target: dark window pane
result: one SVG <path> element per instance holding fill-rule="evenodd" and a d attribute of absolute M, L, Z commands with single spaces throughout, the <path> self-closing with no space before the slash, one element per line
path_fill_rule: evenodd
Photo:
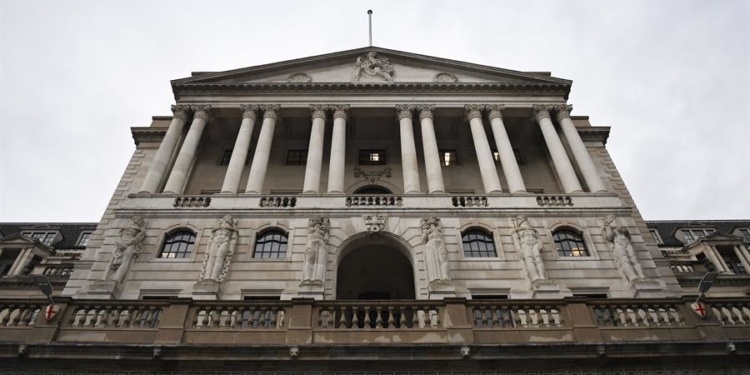
<path fill-rule="evenodd" d="M 590 256 L 581 235 L 569 230 L 560 230 L 553 233 L 553 237 L 559 256 L 571 256 L 575 257 L 586 256 Z"/>
<path fill-rule="evenodd" d="M 491 235 L 479 230 L 475 230 L 466 232 L 462 235 L 462 239 L 464 251 L 464 255 L 467 257 L 496 257 L 497 255 L 495 246 Z"/>
<path fill-rule="evenodd" d="M 261 235 L 257 238 L 255 247 L 254 258 L 283 258 L 286 254 L 286 248 L 287 238 L 284 233 L 277 231 L 270 231 Z"/>

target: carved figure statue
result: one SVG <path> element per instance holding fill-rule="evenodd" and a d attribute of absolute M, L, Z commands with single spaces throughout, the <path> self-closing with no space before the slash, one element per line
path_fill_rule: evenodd
<path fill-rule="evenodd" d="M 633 248 L 631 244 L 631 234 L 627 228 L 620 228 L 616 227 L 615 218 L 609 215 L 599 219 L 603 234 L 609 243 L 613 252 L 616 265 L 620 268 L 628 281 L 644 278 L 641 266 L 636 256 Z"/>
<path fill-rule="evenodd" d="M 214 280 L 220 282 L 224 280 L 228 272 L 238 235 L 237 228 L 238 220 L 228 214 L 219 220 L 217 228 L 212 231 L 210 243 L 202 265 L 199 281 L 206 279 Z"/>
<path fill-rule="evenodd" d="M 358 57 L 355 65 L 355 69 L 352 75 L 352 81 L 359 81 L 360 77 L 362 73 L 373 77 L 377 76 L 381 77 L 387 81 L 392 83 L 393 79 L 392 74 L 394 71 L 393 65 L 389 62 L 388 58 L 382 57 L 376 57 L 377 52 L 371 51 L 365 55 Z"/>
<path fill-rule="evenodd" d="M 435 217 L 431 217 L 422 219 L 422 241 L 425 246 L 426 267 L 428 282 L 443 282 L 450 281 L 449 272 L 448 251 L 445 245 L 443 233 L 440 224 L 440 219 Z"/>
<path fill-rule="evenodd" d="M 301 285 L 322 284 L 324 281 L 328 251 L 327 244 L 329 238 L 330 222 L 329 218 L 310 218 L 308 225 L 308 239 L 304 257 L 303 278 Z"/>
<path fill-rule="evenodd" d="M 522 254 L 525 267 L 529 279 L 533 282 L 539 280 L 548 278 L 541 255 L 541 243 L 538 231 L 530 226 L 528 220 L 525 216 L 519 215 L 514 221 L 514 229 L 512 236 L 514 244 L 518 252 Z"/>
<path fill-rule="evenodd" d="M 146 225 L 144 219 L 139 216 L 134 216 L 130 221 L 127 228 L 122 229 L 119 234 L 119 238 L 116 241 L 116 248 L 108 266 L 103 279 L 119 282 L 123 282 L 133 260 L 137 258 L 146 234 Z"/>

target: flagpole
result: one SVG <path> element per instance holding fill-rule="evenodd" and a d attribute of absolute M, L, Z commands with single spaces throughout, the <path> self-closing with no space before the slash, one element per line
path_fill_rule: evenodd
<path fill-rule="evenodd" d="M 372 15 L 373 11 L 372 10 L 368 10 L 367 13 L 368 13 L 369 23 L 369 46 L 372 46 Z"/>

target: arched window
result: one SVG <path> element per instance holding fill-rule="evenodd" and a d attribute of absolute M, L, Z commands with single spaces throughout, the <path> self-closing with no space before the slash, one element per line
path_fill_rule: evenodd
<path fill-rule="evenodd" d="M 590 256 L 581 235 L 571 230 L 565 229 L 554 231 L 553 238 L 559 255 L 567 257 L 575 257 Z"/>
<path fill-rule="evenodd" d="M 272 230 L 259 235 L 256 241 L 253 258 L 282 258 L 286 256 L 287 242 L 287 236 L 283 232 L 276 230 Z"/>
<path fill-rule="evenodd" d="M 464 256 L 469 257 L 496 257 L 497 254 L 492 235 L 480 230 L 470 230 L 463 233 L 462 238 Z"/>
<path fill-rule="evenodd" d="M 192 231 L 186 230 L 180 230 L 167 235 L 158 258 L 186 258 L 190 257 L 193 251 L 196 238 L 196 236 Z"/>

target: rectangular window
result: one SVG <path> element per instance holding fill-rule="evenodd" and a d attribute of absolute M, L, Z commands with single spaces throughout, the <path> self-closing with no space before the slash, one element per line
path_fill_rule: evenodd
<path fill-rule="evenodd" d="M 17 258 L 20 254 L 20 250 L 4 249 L 0 255 L 0 276 L 5 276 L 9 275 L 11 269 Z"/>
<path fill-rule="evenodd" d="M 56 236 L 56 232 L 23 232 L 22 234 L 25 236 L 38 241 L 48 246 L 50 246 L 54 240 Z"/>
<path fill-rule="evenodd" d="M 308 150 L 288 150 L 286 165 L 306 165 L 307 160 Z"/>
<path fill-rule="evenodd" d="M 746 243 L 750 243 L 750 229 L 739 229 L 739 233 L 742 238 L 743 236 L 743 238 Z"/>
<path fill-rule="evenodd" d="M 457 153 L 456 150 L 439 150 L 440 161 L 442 166 L 446 166 L 446 167 L 458 165 L 457 157 Z"/>
<path fill-rule="evenodd" d="M 694 237 L 690 230 L 682 230 L 683 235 L 686 243 L 691 243 L 695 241 Z"/>
<path fill-rule="evenodd" d="M 518 165 L 523 165 L 524 163 L 522 158 L 521 157 L 519 150 L 515 149 L 513 149 L 513 151 L 516 161 Z M 497 150 L 493 150 L 493 154 L 494 160 L 497 163 L 501 162 L 500 161 L 500 155 L 498 151 Z"/>
<path fill-rule="evenodd" d="M 226 166 L 228 166 L 230 162 L 233 151 L 232 149 L 227 149 L 223 152 L 219 165 Z"/>
<path fill-rule="evenodd" d="M 92 234 L 91 232 L 85 232 L 83 233 L 82 233 L 79 239 L 77 246 L 82 247 L 83 247 L 87 246 Z"/>
<path fill-rule="evenodd" d="M 729 270 L 735 274 L 747 274 L 747 271 L 744 266 L 742 262 L 737 255 L 735 249 L 731 246 L 717 246 L 717 249 L 720 255 L 729 268 Z"/>
<path fill-rule="evenodd" d="M 386 165 L 386 155 L 385 150 L 359 150 L 359 165 Z"/>
<path fill-rule="evenodd" d="M 653 229 L 650 229 L 649 231 L 655 240 L 658 245 L 662 245 L 663 243 L 663 242 L 657 231 Z"/>

